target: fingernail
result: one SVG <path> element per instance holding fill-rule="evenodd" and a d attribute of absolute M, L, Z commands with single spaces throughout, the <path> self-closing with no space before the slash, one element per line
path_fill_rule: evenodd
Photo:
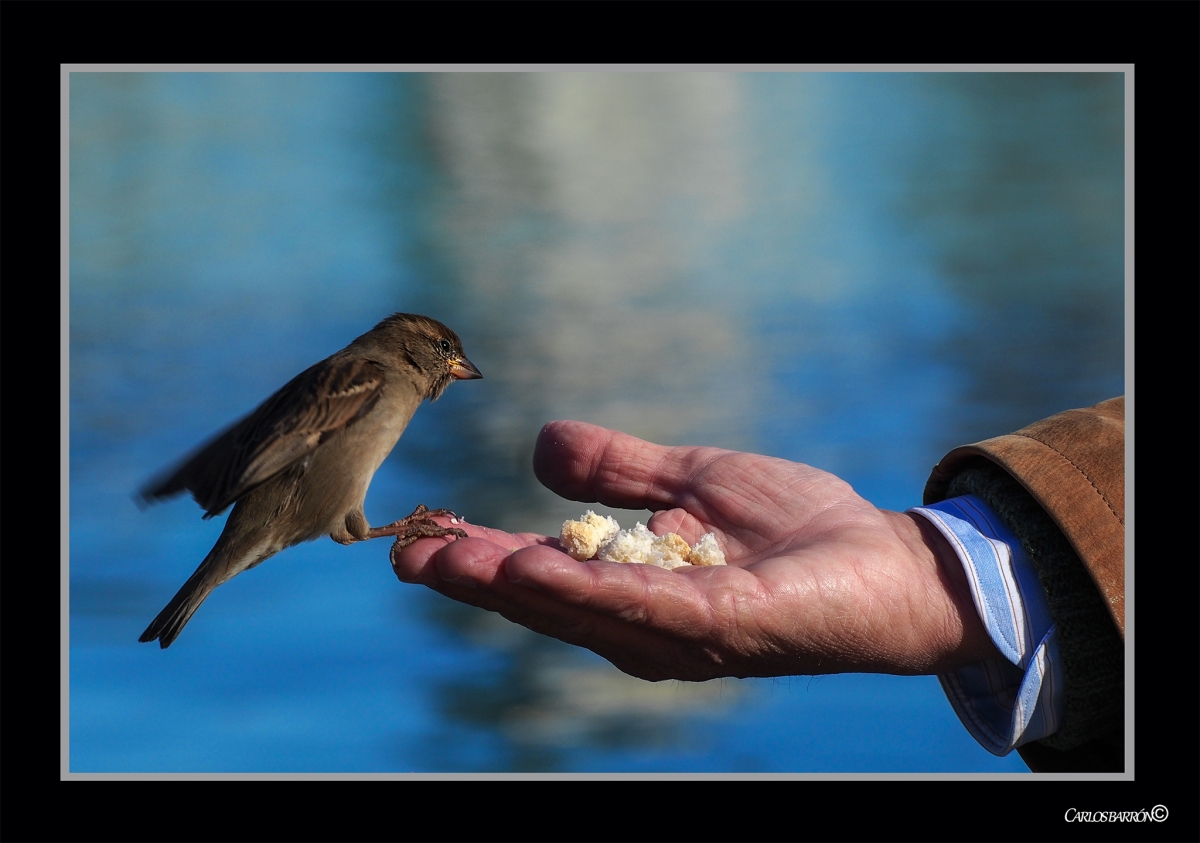
<path fill-rule="evenodd" d="M 478 584 L 474 579 L 469 576 L 464 574 L 456 575 L 449 575 L 442 564 L 435 563 L 435 569 L 440 579 L 444 582 L 471 588 L 477 588 Z"/>
<path fill-rule="evenodd" d="M 538 590 L 539 587 L 535 581 L 528 579 L 519 575 L 512 575 L 506 569 L 505 573 L 506 577 L 510 583 L 527 588 Z"/>
<path fill-rule="evenodd" d="M 397 556 L 394 545 L 389 555 L 390 562 L 394 573 L 397 577 L 399 581 L 406 583 L 413 583 L 417 581 L 419 574 L 414 574 L 411 578 L 407 573 Z"/>

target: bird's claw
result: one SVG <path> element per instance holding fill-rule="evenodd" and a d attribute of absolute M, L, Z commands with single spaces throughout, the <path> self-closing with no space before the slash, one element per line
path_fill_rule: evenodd
<path fill-rule="evenodd" d="M 416 521 L 411 525 L 414 529 L 404 535 L 397 536 L 390 549 L 389 558 L 394 569 L 398 564 L 397 554 L 405 548 L 421 538 L 453 536 L 457 538 L 467 538 L 468 534 L 464 530 L 457 528 L 444 528 L 434 522 Z"/>
<path fill-rule="evenodd" d="M 370 539 L 388 536 L 403 536 L 407 534 L 411 526 L 424 522 L 432 525 L 438 529 L 444 529 L 431 520 L 434 516 L 450 517 L 453 523 L 458 523 L 459 517 L 452 511 L 444 508 L 432 510 L 423 504 L 419 504 L 410 515 L 382 527 L 371 528 L 368 532 L 366 538 Z"/>
<path fill-rule="evenodd" d="M 457 538 L 467 538 L 468 534 L 463 529 L 455 527 L 443 527 L 432 519 L 436 516 L 449 517 L 457 523 L 459 519 L 455 513 L 447 509 L 430 510 L 426 505 L 420 503 L 413 513 L 406 517 L 383 527 L 373 528 L 368 532 L 368 539 L 394 535 L 395 539 L 390 550 L 390 559 L 394 568 L 397 563 L 397 554 L 406 547 L 421 538 L 453 536 Z"/>

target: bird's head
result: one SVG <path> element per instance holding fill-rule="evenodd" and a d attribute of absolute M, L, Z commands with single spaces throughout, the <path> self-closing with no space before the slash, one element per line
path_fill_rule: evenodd
<path fill-rule="evenodd" d="M 480 371 L 465 355 L 460 338 L 454 331 L 436 320 L 416 314 L 396 313 L 384 320 L 360 340 L 375 334 L 384 346 L 401 357 L 402 361 L 415 369 L 421 382 L 426 386 L 425 397 L 435 401 L 453 380 L 482 378 Z"/>

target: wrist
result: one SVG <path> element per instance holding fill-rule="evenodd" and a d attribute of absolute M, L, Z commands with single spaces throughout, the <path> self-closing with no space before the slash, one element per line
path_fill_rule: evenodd
<path fill-rule="evenodd" d="M 1000 657 L 975 606 L 962 562 L 947 539 L 926 519 L 915 513 L 894 513 L 897 532 L 928 576 L 930 614 L 926 639 L 927 668 L 921 672 L 933 674 L 946 673 L 970 664 Z"/>

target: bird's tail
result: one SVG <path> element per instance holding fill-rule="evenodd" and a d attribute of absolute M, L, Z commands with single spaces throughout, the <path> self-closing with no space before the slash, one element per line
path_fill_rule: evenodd
<path fill-rule="evenodd" d="M 196 570 L 142 634 L 138 641 L 145 643 L 157 639 L 162 649 L 169 647 L 202 603 L 215 588 L 243 571 L 256 566 L 279 551 L 281 547 L 262 535 L 263 530 L 247 524 L 247 512 L 240 503 L 234 507 L 217 542 Z"/>
<path fill-rule="evenodd" d="M 273 554 L 274 550 L 266 551 L 263 545 L 248 547 L 237 539 L 229 540 L 237 530 L 230 531 L 231 521 L 227 521 L 220 538 L 197 569 L 158 615 L 138 640 L 144 642 L 158 639 L 158 645 L 165 650 L 179 635 L 212 590 L 247 568 L 252 568 Z"/>
<path fill-rule="evenodd" d="M 220 575 L 224 566 L 221 559 L 225 554 L 220 541 L 202 563 L 142 634 L 138 640 L 143 643 L 159 639 L 160 648 L 166 649 L 172 643 L 208 595 L 224 580 Z"/>

